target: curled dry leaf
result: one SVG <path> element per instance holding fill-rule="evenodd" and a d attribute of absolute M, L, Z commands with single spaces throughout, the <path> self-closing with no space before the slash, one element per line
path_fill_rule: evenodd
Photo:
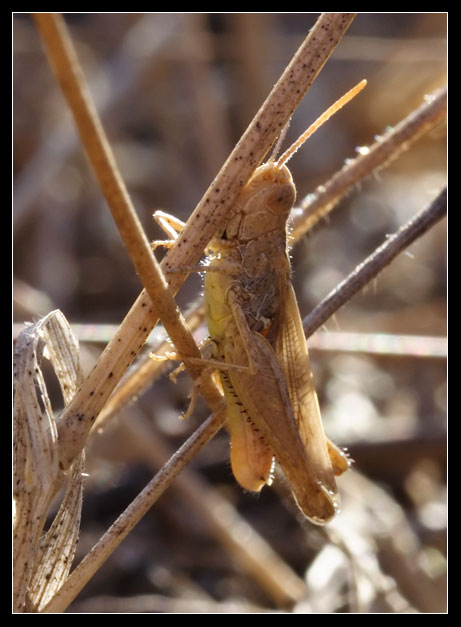
<path fill-rule="evenodd" d="M 59 467 L 58 442 L 56 423 L 43 372 L 42 364 L 44 357 L 49 360 L 59 383 L 65 405 L 69 403 L 81 383 L 78 343 L 62 313 L 57 309 L 33 324 L 27 325 L 17 340 L 14 362 L 14 497 L 15 507 L 14 530 L 14 608 L 16 612 L 39 611 L 50 599 L 68 575 L 75 552 L 81 511 L 82 489 L 83 453 L 75 462 L 69 474 L 66 492 L 59 509 L 49 530 L 42 534 L 50 505 L 66 477 Z"/>

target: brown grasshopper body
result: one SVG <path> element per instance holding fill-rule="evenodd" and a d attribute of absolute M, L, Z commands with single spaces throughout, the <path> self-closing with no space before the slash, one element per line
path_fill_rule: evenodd
<path fill-rule="evenodd" d="M 248 371 L 221 370 L 221 378 L 228 407 L 231 438 L 231 461 L 234 474 L 244 488 L 256 491 L 269 482 L 274 454 L 285 474 L 301 509 L 311 521 L 321 524 L 332 518 L 338 509 L 339 501 L 333 469 L 323 428 L 300 317 L 290 278 L 286 224 L 297 193 L 288 167 L 269 162 L 256 170 L 237 200 L 234 213 L 222 234 L 220 255 L 210 264 L 213 269 L 222 268 L 225 272 L 206 272 L 205 293 L 210 336 L 215 346 L 214 357 L 225 364 L 236 364 L 248 367 Z M 335 468 L 348 465 L 335 448 Z"/>
<path fill-rule="evenodd" d="M 334 516 L 340 505 L 335 478 L 350 466 L 346 455 L 326 439 L 324 432 L 300 315 L 290 278 L 291 270 L 287 250 L 287 222 L 296 197 L 296 189 L 290 172 L 285 164 L 303 142 L 325 121 L 363 88 L 367 81 L 362 81 L 333 105 L 276 161 L 272 159 L 257 168 L 237 198 L 228 221 L 221 236 L 213 239 L 210 246 L 215 254 L 209 265 L 199 268 L 207 271 L 205 278 L 205 297 L 209 332 L 213 348 L 213 360 L 208 362 L 217 364 L 227 405 L 231 438 L 231 462 L 234 475 L 241 485 L 248 490 L 257 491 L 270 482 L 274 458 L 278 461 L 291 487 L 300 508 L 311 521 L 322 525 Z"/>
<path fill-rule="evenodd" d="M 285 164 L 298 147 L 327 119 L 360 91 L 367 82 L 362 81 L 323 114 L 277 161 L 271 160 L 257 168 L 237 198 L 232 213 L 220 238 L 212 242 L 218 254 L 211 263 L 205 278 L 205 295 L 209 332 L 214 344 L 214 358 L 224 364 L 241 365 L 249 370 L 221 369 L 220 374 L 228 408 L 231 437 L 231 462 L 234 475 L 244 488 L 256 491 L 271 480 L 272 458 L 276 458 L 288 480 L 301 510 L 314 523 L 323 524 L 332 518 L 339 509 L 339 496 L 334 477 L 348 469 L 348 457 L 327 440 L 324 432 L 300 315 L 290 277 L 291 269 L 287 251 L 287 222 L 296 197 L 296 190 L 291 174 Z"/>

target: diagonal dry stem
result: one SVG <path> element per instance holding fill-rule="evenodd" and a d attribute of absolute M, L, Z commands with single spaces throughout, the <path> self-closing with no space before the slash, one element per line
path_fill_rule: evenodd
<path fill-rule="evenodd" d="M 162 263 L 162 268 L 167 274 L 169 269 L 196 264 L 204 248 L 224 219 L 236 196 L 255 168 L 262 160 L 347 29 L 354 16 L 353 14 L 323 14 L 299 49 L 241 139 L 194 211 L 172 250 Z M 111 392 L 140 349 L 158 319 L 147 293 L 143 291 L 127 315 L 120 328 L 106 348 L 78 394 L 59 420 L 59 435 L 62 467 L 67 468 L 84 445 L 89 430 Z M 36 20 L 56 73 L 63 89 L 71 89 L 71 108 L 81 111 L 82 101 L 76 89 L 68 87 L 73 75 L 76 82 L 82 81 L 81 73 L 62 19 L 56 15 L 38 14 Z M 101 158 L 99 179 L 103 190 L 113 186 L 113 200 L 124 203 L 126 191 L 118 186 L 118 179 L 111 170 L 111 158 L 94 145 L 94 135 L 101 123 L 89 120 L 96 113 L 89 110 L 90 115 L 78 124 L 82 135 L 87 136 L 92 150 Z M 184 275 L 173 274 L 168 281 L 174 294 L 184 280 Z M 180 345 L 177 352 L 187 354 Z"/>
<path fill-rule="evenodd" d="M 314 194 L 310 194 L 302 204 L 302 212 L 295 217 L 292 224 L 293 230 L 291 234 L 294 241 L 298 240 L 333 209 L 339 202 L 355 185 L 391 162 L 398 157 L 425 133 L 445 119 L 447 106 L 447 89 L 443 88 L 434 93 L 427 101 L 377 139 L 368 149 L 352 160 L 348 160 L 345 166 L 317 189 Z"/>
<path fill-rule="evenodd" d="M 406 224 L 400 228 L 398 232 L 391 236 L 366 259 L 319 304 L 303 321 L 303 326 L 306 337 L 310 336 L 336 312 L 340 307 L 351 299 L 356 293 L 362 289 L 398 255 L 413 242 L 431 228 L 446 215 L 447 207 L 447 191 L 445 187 L 433 201 L 430 205 L 414 217 Z"/>
<path fill-rule="evenodd" d="M 194 458 L 197 453 L 217 432 L 222 426 L 225 419 L 225 407 L 212 415 L 204 422 L 199 427 L 160 470 L 106 532 L 92 549 L 72 572 L 61 588 L 43 611 L 46 613 L 63 612 L 72 601 L 125 537 L 129 534 L 142 517 L 169 486 L 172 481 L 187 465 Z"/>
<path fill-rule="evenodd" d="M 166 282 L 135 212 L 117 166 L 109 143 L 99 120 L 64 23 L 60 17 L 55 15 L 37 15 L 37 19 L 56 75 L 74 117 L 81 139 L 117 226 L 137 272 L 144 284 L 150 298 L 152 311 L 161 319 L 171 339 L 187 363 L 187 357 L 200 358 L 200 352 L 169 290 Z M 60 439 L 60 459 L 68 459 L 73 454 L 75 442 L 85 440 L 94 420 L 92 416 L 86 415 L 80 420 L 72 423 L 71 428 L 65 430 Z M 221 400 L 220 392 L 209 379 L 202 381 L 203 392 L 212 410 L 217 408 Z M 199 377 L 202 367 L 191 364 L 190 371 L 195 380 Z"/>

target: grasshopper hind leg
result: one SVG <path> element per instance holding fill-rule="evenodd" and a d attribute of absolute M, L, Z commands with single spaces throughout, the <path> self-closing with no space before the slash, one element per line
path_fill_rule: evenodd
<path fill-rule="evenodd" d="M 254 424 L 237 396 L 227 375 L 221 372 L 221 379 L 228 409 L 228 423 L 231 439 L 231 465 L 234 476 L 244 489 L 255 492 L 259 492 L 263 486 L 271 484 L 274 464 L 273 454 L 261 433 Z"/>

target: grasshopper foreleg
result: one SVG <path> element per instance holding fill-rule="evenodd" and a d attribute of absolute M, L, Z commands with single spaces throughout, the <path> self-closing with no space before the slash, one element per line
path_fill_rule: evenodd
<path fill-rule="evenodd" d="M 153 215 L 154 219 L 163 231 L 169 236 L 170 240 L 154 240 L 151 244 L 152 248 L 156 248 L 160 246 L 167 248 L 172 248 L 179 234 L 181 233 L 185 226 L 184 222 L 172 215 L 158 209 Z M 206 254 L 213 254 L 227 245 L 231 245 L 231 242 L 222 241 L 217 238 L 212 238 L 205 250 Z M 198 271 L 202 271 L 200 268 Z"/>
<path fill-rule="evenodd" d="M 232 370 L 249 373 L 250 369 L 248 366 L 226 363 L 218 359 L 213 358 L 215 352 L 212 347 L 215 343 L 210 339 L 203 341 L 201 348 L 203 352 L 203 357 L 186 357 L 174 352 L 169 352 L 162 355 L 150 354 L 150 358 L 156 361 L 175 361 L 182 362 L 169 376 L 174 383 L 178 375 L 183 371 L 188 363 L 198 365 L 216 370 Z"/>
<path fill-rule="evenodd" d="M 183 230 L 185 223 L 171 215 L 158 209 L 153 215 L 153 218 L 162 229 L 170 238 L 169 240 L 156 240 L 151 243 L 152 247 L 155 248 L 161 246 L 168 248 L 172 247 L 179 233 Z"/>

